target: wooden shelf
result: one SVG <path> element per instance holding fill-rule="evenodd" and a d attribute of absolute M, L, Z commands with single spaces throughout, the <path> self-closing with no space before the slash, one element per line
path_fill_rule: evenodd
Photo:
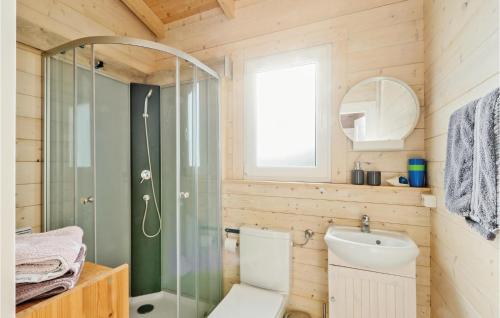
<path fill-rule="evenodd" d="M 222 181 L 223 183 L 264 184 L 289 185 L 308 186 L 325 187 L 329 187 L 333 188 L 338 187 L 344 188 L 367 189 L 379 189 L 391 191 L 395 190 L 410 191 L 414 192 L 423 193 L 430 192 L 431 188 L 427 187 L 423 187 L 419 188 L 415 187 L 399 187 L 387 185 L 374 186 L 363 184 L 365 185 L 355 185 L 348 183 L 338 183 L 316 182 L 305 182 L 283 181 L 270 181 L 248 180 L 231 180 L 227 179 Z"/>
<path fill-rule="evenodd" d="M 418 206 L 422 206 L 421 198 L 421 194 L 431 192 L 430 188 L 397 187 L 391 186 L 379 186 L 325 183 L 293 182 L 261 181 L 247 180 L 223 180 L 223 194 L 236 194 L 295 198 L 316 199 L 357 202 L 369 202 L 374 203 Z"/>
<path fill-rule="evenodd" d="M 114 269 L 89 262 L 86 262 L 77 285 L 73 289 L 55 296 L 45 299 L 28 302 L 20 305 L 16 307 L 16 318 L 31 318 L 40 317 L 63 318 L 98 317 L 121 318 L 128 317 L 129 304 L 128 303 L 129 284 L 128 279 L 128 265 L 124 264 Z"/>

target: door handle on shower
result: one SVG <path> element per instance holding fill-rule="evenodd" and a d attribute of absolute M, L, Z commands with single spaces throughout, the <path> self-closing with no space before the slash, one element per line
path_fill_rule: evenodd
<path fill-rule="evenodd" d="M 188 199 L 190 195 L 189 192 L 180 192 L 179 197 L 182 199 Z"/>
<path fill-rule="evenodd" d="M 80 198 L 80 203 L 84 205 L 89 203 L 93 203 L 95 200 L 93 196 L 90 196 L 85 198 L 85 197 Z"/>

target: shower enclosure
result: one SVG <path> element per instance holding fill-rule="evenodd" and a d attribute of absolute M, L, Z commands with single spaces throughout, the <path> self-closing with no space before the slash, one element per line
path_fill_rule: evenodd
<path fill-rule="evenodd" d="M 131 282 L 131 317 L 180 317 L 184 318 L 205 317 L 221 300 L 221 254 L 219 136 L 219 79 L 217 73 L 196 59 L 180 51 L 158 43 L 122 37 L 103 36 L 78 39 L 44 53 L 45 78 L 44 199 L 45 231 L 77 224 L 84 230 L 84 242 L 88 247 L 87 260 L 112 267 L 125 263 L 130 264 Z"/>

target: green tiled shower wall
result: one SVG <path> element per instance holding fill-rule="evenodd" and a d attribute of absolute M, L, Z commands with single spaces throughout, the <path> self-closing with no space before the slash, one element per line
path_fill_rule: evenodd
<path fill-rule="evenodd" d="M 153 197 L 150 179 L 141 183 L 141 171 L 149 169 L 146 144 L 145 125 L 143 114 L 145 99 L 150 89 L 154 90 L 148 102 L 148 115 L 147 119 L 152 171 L 158 205 L 161 209 L 160 130 L 160 88 L 156 86 L 132 83 L 130 87 L 130 110 L 131 176 L 132 180 L 131 191 L 131 233 L 132 237 L 131 288 L 132 297 L 161 291 L 161 235 L 151 238 L 146 237 L 142 230 L 142 224 L 145 211 L 145 203 L 142 197 L 146 194 L 150 196 L 147 217 L 145 224 L 145 229 L 148 234 L 156 233 L 159 223 Z"/>

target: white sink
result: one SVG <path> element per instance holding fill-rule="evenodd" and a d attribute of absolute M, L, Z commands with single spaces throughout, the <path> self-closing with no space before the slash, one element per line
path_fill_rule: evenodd
<path fill-rule="evenodd" d="M 373 230 L 369 233 L 361 232 L 360 227 L 330 226 L 324 238 L 330 250 L 337 256 L 353 265 L 378 269 L 393 269 L 405 266 L 416 259 L 419 253 L 419 250 L 415 243 L 407 235 L 397 232 L 378 230 Z"/>

